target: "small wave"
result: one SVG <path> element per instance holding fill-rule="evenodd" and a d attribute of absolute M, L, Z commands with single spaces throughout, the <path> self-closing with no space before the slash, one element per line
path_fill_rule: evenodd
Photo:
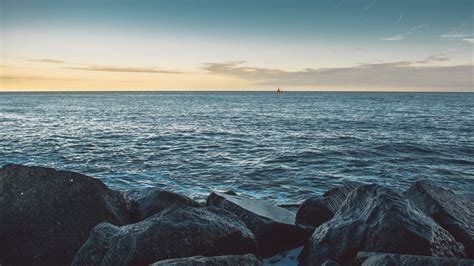
<path fill-rule="evenodd" d="M 424 145 L 416 144 L 392 143 L 394 144 L 386 144 L 378 145 L 372 148 L 372 149 L 386 153 L 395 151 L 396 152 L 412 154 L 414 153 L 417 154 L 433 154 L 438 153 L 437 151 L 431 148 Z"/>

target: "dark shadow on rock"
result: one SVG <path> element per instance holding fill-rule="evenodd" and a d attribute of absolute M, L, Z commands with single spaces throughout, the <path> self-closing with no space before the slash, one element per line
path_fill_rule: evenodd
<path fill-rule="evenodd" d="M 347 184 L 340 186 L 334 188 L 328 191 L 322 196 L 318 196 L 312 197 L 303 202 L 298 210 L 296 214 L 296 223 L 306 226 L 317 227 L 327 221 L 330 220 L 339 209 L 347 197 L 355 188 L 359 187 L 363 183 L 352 182 L 348 182 Z"/>

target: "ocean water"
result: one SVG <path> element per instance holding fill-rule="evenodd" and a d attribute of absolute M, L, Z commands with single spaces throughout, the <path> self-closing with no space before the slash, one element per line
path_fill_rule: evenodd
<path fill-rule="evenodd" d="M 299 92 L 279 94 L 267 92 L 138 92 L 134 93 L 0 93 L 0 164 L 13 163 L 47 166 L 80 172 L 100 179 L 113 188 L 120 189 L 155 186 L 180 192 L 203 200 L 211 190 L 233 190 L 277 203 L 296 202 L 316 194 L 320 194 L 334 186 L 349 181 L 385 184 L 400 190 L 406 189 L 414 180 L 428 179 L 465 195 L 474 196 L 474 93 L 313 93 Z"/>

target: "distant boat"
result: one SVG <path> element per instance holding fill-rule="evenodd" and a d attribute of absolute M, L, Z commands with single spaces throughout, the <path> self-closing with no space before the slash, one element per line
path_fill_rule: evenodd
<path fill-rule="evenodd" d="M 283 92 L 279 87 L 276 92 L 278 94 L 283 93 Z"/>

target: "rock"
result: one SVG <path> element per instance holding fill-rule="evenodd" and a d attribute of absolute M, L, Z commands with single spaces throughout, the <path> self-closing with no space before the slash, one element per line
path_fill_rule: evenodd
<path fill-rule="evenodd" d="M 316 227 L 331 219 L 335 214 L 326 206 L 326 202 L 324 197 L 316 196 L 308 199 L 304 201 L 298 210 L 296 214 L 296 223 L 307 226 Z"/>
<path fill-rule="evenodd" d="M 326 260 L 325 262 L 320 265 L 322 266 L 340 266 L 340 264 L 332 260 Z"/>
<path fill-rule="evenodd" d="M 364 184 L 357 182 L 348 182 L 342 186 L 338 186 L 334 188 L 329 190 L 325 193 L 324 192 L 323 196 L 325 199 L 326 206 L 335 214 L 340 208 L 348 196 L 353 190 Z"/>
<path fill-rule="evenodd" d="M 474 265 L 474 260 L 463 259 L 453 258 L 433 257 L 429 256 L 409 255 L 403 254 L 383 253 L 373 252 L 359 252 L 357 255 L 355 260 L 357 265 L 370 266 L 404 266 L 419 265 L 442 266 L 470 266 Z"/>
<path fill-rule="evenodd" d="M 451 235 L 418 209 L 400 194 L 390 189 L 377 185 L 363 185 L 351 192 L 339 210 L 332 219 L 317 228 L 308 242 L 299 258 L 301 263 L 305 265 L 314 265 L 329 259 L 336 261 L 341 264 L 350 264 L 358 251 L 370 251 L 448 257 L 465 257 L 463 245 L 455 240 Z"/>
<path fill-rule="evenodd" d="M 231 213 L 221 209 L 212 207 L 195 208 L 191 207 L 174 205 L 140 222 L 120 227 L 105 223 L 100 224 L 93 229 L 89 238 L 81 248 L 74 259 L 72 265 L 146 265 L 157 261 L 180 257 L 229 255 L 258 254 L 255 237 L 240 219 Z"/>
<path fill-rule="evenodd" d="M 299 203 L 288 203 L 284 204 L 281 204 L 277 205 L 277 206 L 285 209 L 291 212 L 292 212 L 296 213 L 299 208 L 300 208 L 301 204 Z"/>
<path fill-rule="evenodd" d="M 148 188 L 146 189 L 133 189 L 125 191 L 124 194 L 125 199 L 129 202 L 129 206 L 132 205 L 136 209 L 136 213 L 138 213 L 137 221 L 140 221 L 149 217 L 159 212 L 168 207 L 173 205 L 177 205 L 193 207 L 202 207 L 202 205 L 188 197 L 172 192 L 167 191 L 156 188 Z M 131 212 L 135 213 L 134 211 Z"/>
<path fill-rule="evenodd" d="M 261 260 L 251 253 L 246 255 L 227 255 L 223 256 L 207 257 L 199 256 L 182 258 L 172 259 L 161 261 L 156 262 L 150 265 L 152 266 L 232 266 L 236 265 L 241 266 L 259 266 L 263 265 Z"/>
<path fill-rule="evenodd" d="M 272 205 L 266 202 L 237 195 L 232 195 L 224 193 L 214 192 L 207 198 L 206 206 L 215 206 L 229 211 L 235 214 L 243 220 L 248 227 L 254 234 L 257 240 L 262 257 L 270 257 L 284 251 L 303 245 L 308 235 L 304 229 L 295 224 L 295 214 L 283 208 Z"/>
<path fill-rule="evenodd" d="M 404 194 L 415 205 L 422 210 L 428 215 L 432 217 L 436 222 L 453 235 L 455 239 L 464 244 L 468 258 L 474 258 L 474 201 L 458 196 L 452 191 L 448 189 L 438 187 L 426 181 L 418 181 L 411 186 Z"/>
<path fill-rule="evenodd" d="M 322 196 L 318 196 L 312 197 L 303 202 L 297 212 L 296 217 L 296 223 L 307 226 L 316 227 L 329 220 L 330 220 L 339 209 L 344 201 L 352 190 L 363 184 L 355 182 L 349 182 L 343 186 L 339 186 L 328 191 Z"/>
<path fill-rule="evenodd" d="M 56 170 L 43 167 L 31 167 L 19 165 L 9 164 L 0 168 L 0 258 L 8 265 L 68 265 L 81 246 L 87 239 L 92 228 L 102 222 L 108 222 L 118 225 L 129 223 L 124 200 L 119 193 L 110 189 L 99 180 L 73 172 Z"/>

